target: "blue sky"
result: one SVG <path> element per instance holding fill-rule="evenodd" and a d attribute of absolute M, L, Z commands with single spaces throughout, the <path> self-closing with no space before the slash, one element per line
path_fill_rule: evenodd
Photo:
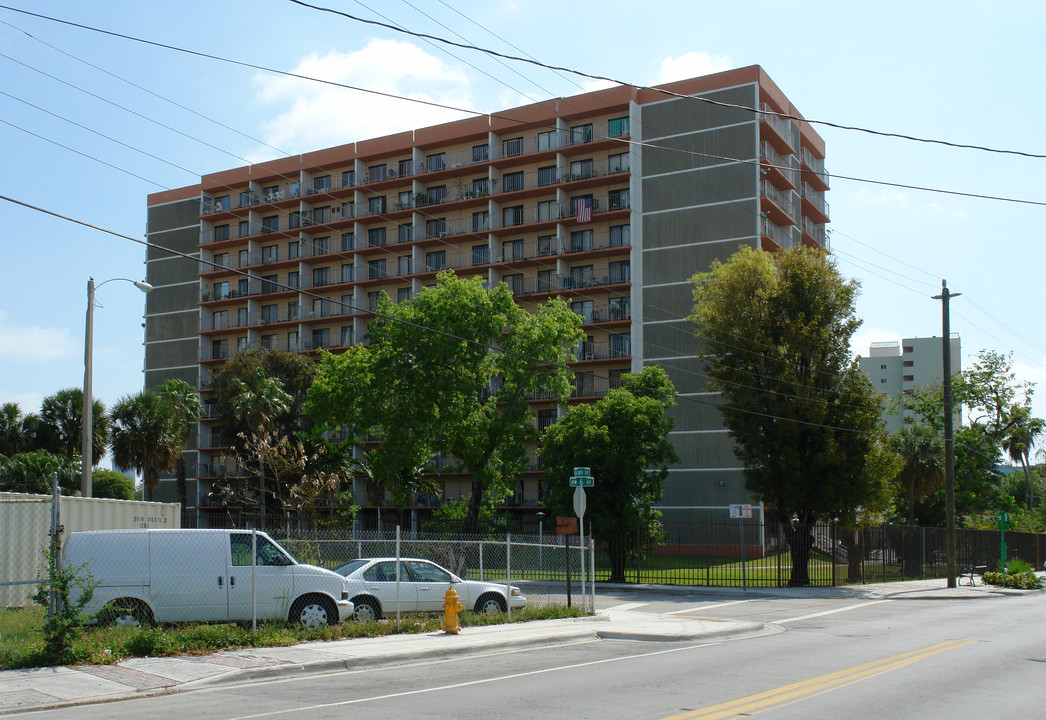
<path fill-rule="evenodd" d="M 1044 154 L 1041 29 L 1046 22 L 1042 3 L 1014 2 L 985 13 L 984 3 L 695 2 L 595 3 L 405 0 L 361 3 L 329 0 L 324 4 L 377 20 L 376 10 L 408 28 L 637 84 L 650 84 L 759 63 L 807 118 L 955 142 Z M 461 114 L 313 84 L 146 45 L 0 9 L 0 194 L 144 240 L 147 194 L 193 183 L 199 175 L 262 160 L 455 119 Z M 984 348 L 1012 353 L 1020 379 L 1045 381 L 1046 335 L 1039 315 L 1046 207 L 937 194 L 843 180 L 846 176 L 1042 202 L 1046 160 L 943 147 L 819 126 L 827 145 L 833 250 L 843 273 L 864 285 L 858 309 L 865 322 L 853 344 L 862 353 L 872 341 L 941 334 L 940 279 L 954 291 L 952 329 L 962 334 L 964 364 Z M 242 61 L 484 112 L 491 112 L 594 87 L 582 78 L 442 47 L 280 0 L 251 2 L 95 3 L 7 0 L 15 7 L 118 33 Z M 43 396 L 83 381 L 83 336 L 87 278 L 144 278 L 145 246 L 0 201 L 0 225 L 7 270 L 0 288 L 0 402 L 17 401 L 25 411 L 36 411 Z M 108 405 L 142 388 L 144 297 L 129 283 L 113 282 L 100 289 L 95 317 L 95 395 Z M 1046 388 L 1041 388 L 1037 415 L 1046 415 Z"/>

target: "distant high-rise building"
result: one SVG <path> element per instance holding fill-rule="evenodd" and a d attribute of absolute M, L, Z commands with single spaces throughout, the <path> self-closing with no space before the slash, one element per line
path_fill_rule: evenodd
<path fill-rule="evenodd" d="M 943 355 L 942 338 L 938 337 L 923 338 L 908 338 L 898 341 L 875 342 L 870 345 L 869 356 L 860 358 L 860 368 L 870 379 L 875 389 L 888 397 L 888 407 L 884 407 L 883 414 L 888 432 L 898 432 L 906 425 L 916 421 L 916 416 L 905 405 L 905 398 L 913 394 L 914 390 L 921 386 L 942 384 L 943 378 Z M 959 334 L 953 334 L 950 340 L 951 363 L 953 375 L 961 369 L 960 340 Z M 955 414 L 955 425 L 959 424 L 961 413 L 957 410 Z"/>
<path fill-rule="evenodd" d="M 824 142 L 759 66 L 754 66 L 649 88 L 620 86 L 209 174 L 192 186 L 149 196 L 148 200 L 148 280 L 155 288 L 146 298 L 146 387 L 179 377 L 206 392 L 210 374 L 243 348 L 261 347 L 308 353 L 323 347 L 335 352 L 364 341 L 380 291 L 401 302 L 422 291 L 442 268 L 508 286 L 525 307 L 561 295 L 582 318 L 586 339 L 576 349 L 574 402 L 595 401 L 618 383 L 621 374 L 655 363 L 667 370 L 680 395 L 672 439 L 681 458 L 664 487 L 662 510 L 667 522 L 726 512 L 731 503 L 749 502 L 740 467 L 706 381 L 688 316 L 693 307 L 690 277 L 745 246 L 766 249 L 828 246 Z M 188 453 L 188 506 L 205 505 L 211 482 L 236 470 L 213 430 L 213 416 L 207 413 Z M 537 457 L 507 504 L 526 522 L 542 509 L 545 487 Z M 441 474 L 442 496 L 413 498 L 412 509 L 423 514 L 436 502 L 467 493 L 469 478 Z M 355 488 L 364 523 L 372 527 L 386 498 L 374 488 Z M 545 427 L 565 411 L 546 400 L 534 399 L 538 426 Z M 156 498 L 176 501 L 175 481 L 164 479 Z M 331 117 L 330 121 L 351 130 L 351 118 Z M 192 254 L 188 260 L 159 248 Z"/>

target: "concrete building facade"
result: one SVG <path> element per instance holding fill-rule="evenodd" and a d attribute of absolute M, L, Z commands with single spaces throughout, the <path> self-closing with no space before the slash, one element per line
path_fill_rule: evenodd
<path fill-rule="evenodd" d="M 672 439 L 681 458 L 664 488 L 663 513 L 668 521 L 725 513 L 730 503 L 749 502 L 736 458 L 695 353 L 690 277 L 745 245 L 770 250 L 800 246 L 828 247 L 824 142 L 802 117 L 761 68 L 754 66 L 646 89 L 622 86 L 210 174 L 192 186 L 148 197 L 148 280 L 156 289 L 146 297 L 146 388 L 175 376 L 205 390 L 211 373 L 241 349 L 256 346 L 308 353 L 324 347 L 334 352 L 364 341 L 379 292 L 401 301 L 423 290 L 442 268 L 508 285 L 524 307 L 560 295 L 582 316 L 586 340 L 576 349 L 574 402 L 593 401 L 605 393 L 622 374 L 654 363 L 665 368 L 680 394 Z M 209 483 L 234 469 L 205 416 L 187 454 L 190 506 L 207 506 Z M 524 517 L 541 510 L 542 475 L 537 465 L 521 478 L 510 507 Z M 564 409 L 535 399 L 539 427 L 554 421 Z M 442 497 L 455 497 L 465 485 L 464 479 L 446 476 Z M 174 481 L 163 480 L 157 499 L 174 499 Z M 356 497 L 366 509 L 374 494 L 358 487 Z M 418 498 L 416 510 L 434 501 Z"/>
<path fill-rule="evenodd" d="M 920 386 L 939 385 L 943 379 L 943 346 L 942 337 L 906 338 L 899 341 L 873 342 L 870 347 L 868 356 L 860 358 L 860 368 L 868 376 L 876 390 L 886 395 L 887 403 L 882 412 L 888 432 L 895 433 L 916 420 L 914 414 L 905 407 L 904 400 Z M 950 339 L 952 374 L 961 370 L 961 342 L 958 334 L 954 333 Z M 955 414 L 955 422 L 957 427 L 962 413 Z"/>

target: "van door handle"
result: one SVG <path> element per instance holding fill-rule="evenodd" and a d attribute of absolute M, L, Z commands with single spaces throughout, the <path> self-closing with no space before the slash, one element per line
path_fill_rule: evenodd
<path fill-rule="evenodd" d="M 230 587 L 234 587 L 235 585 L 235 578 L 234 576 L 230 576 L 229 581 Z"/>
<path fill-rule="evenodd" d="M 218 585 L 220 589 L 223 585 L 223 578 L 222 576 L 218 576 Z"/>

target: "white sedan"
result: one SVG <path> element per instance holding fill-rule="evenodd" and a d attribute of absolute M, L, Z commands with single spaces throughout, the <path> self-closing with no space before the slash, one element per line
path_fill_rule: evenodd
<path fill-rule="evenodd" d="M 513 609 L 525 607 L 526 601 L 518 587 L 509 586 L 506 600 L 506 585 L 491 582 L 464 580 L 440 566 L 427 560 L 410 558 L 371 558 L 356 560 L 334 570 L 347 578 L 349 593 L 355 608 L 355 619 L 366 622 L 379 619 L 386 614 L 401 612 L 442 612 L 447 587 L 453 587 L 465 609 L 489 613 L 507 611 L 509 600 Z M 399 568 L 399 580 L 397 583 L 397 561 Z"/>

